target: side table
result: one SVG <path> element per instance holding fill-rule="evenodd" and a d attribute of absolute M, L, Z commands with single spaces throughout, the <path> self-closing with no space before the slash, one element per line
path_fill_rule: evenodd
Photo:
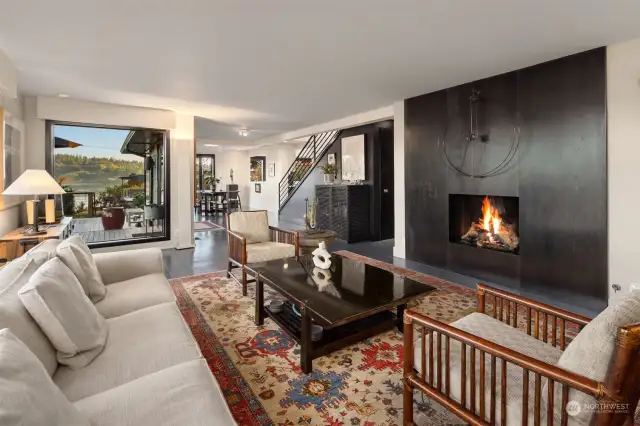
<path fill-rule="evenodd" d="M 333 231 L 329 230 L 311 230 L 311 232 L 308 230 L 298 231 L 299 237 L 299 241 L 300 255 L 309 254 L 318 247 L 319 243 L 323 241 L 327 244 L 327 246 L 337 238 L 337 233 Z"/>

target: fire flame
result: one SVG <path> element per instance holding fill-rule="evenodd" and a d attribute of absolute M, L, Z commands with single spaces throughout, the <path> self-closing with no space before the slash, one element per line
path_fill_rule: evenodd
<path fill-rule="evenodd" d="M 491 203 L 488 197 L 485 197 L 482 204 L 482 211 L 483 215 L 482 220 L 483 228 L 488 231 L 497 234 L 500 232 L 500 227 L 502 220 L 498 212 Z"/>

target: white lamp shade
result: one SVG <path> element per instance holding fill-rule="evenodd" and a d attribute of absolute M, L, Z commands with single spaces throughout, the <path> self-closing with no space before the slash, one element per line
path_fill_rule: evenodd
<path fill-rule="evenodd" d="M 66 192 L 62 188 L 47 171 L 44 170 L 28 169 L 3 192 L 3 195 L 40 195 L 63 194 Z"/>

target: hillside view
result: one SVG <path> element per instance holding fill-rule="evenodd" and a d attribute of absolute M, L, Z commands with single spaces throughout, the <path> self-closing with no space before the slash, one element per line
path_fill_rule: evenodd
<path fill-rule="evenodd" d="M 139 160 L 126 160 L 109 157 L 91 157 L 82 155 L 58 154 L 55 155 L 55 175 L 56 181 L 63 177 L 63 183 L 69 186 L 76 192 L 94 192 L 97 194 L 103 191 L 109 186 L 120 185 L 121 181 L 119 178 L 134 174 L 138 175 L 144 173 L 144 168 L 142 158 Z"/>

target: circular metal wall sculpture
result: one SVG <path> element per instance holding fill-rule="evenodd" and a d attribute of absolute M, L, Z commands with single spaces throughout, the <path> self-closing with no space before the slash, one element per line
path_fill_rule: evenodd
<path fill-rule="evenodd" d="M 448 124 L 445 130 L 445 136 L 438 139 L 438 148 L 441 158 L 449 168 L 459 175 L 467 177 L 482 179 L 499 175 L 506 171 L 516 155 L 520 141 L 520 116 L 516 113 L 516 125 L 513 130 L 513 136 L 509 150 L 507 154 L 498 165 L 485 172 L 478 172 L 474 171 L 475 167 L 476 147 L 479 145 L 487 145 L 489 141 L 488 135 L 479 135 L 478 116 L 481 103 L 480 91 L 472 90 L 469 100 L 469 109 L 470 113 L 469 122 L 469 131 L 464 138 L 466 142 L 463 153 L 462 163 L 459 165 L 455 165 L 448 152 L 447 143 L 448 145 L 447 137 Z M 471 151 L 471 171 L 464 170 L 468 152 Z"/>

